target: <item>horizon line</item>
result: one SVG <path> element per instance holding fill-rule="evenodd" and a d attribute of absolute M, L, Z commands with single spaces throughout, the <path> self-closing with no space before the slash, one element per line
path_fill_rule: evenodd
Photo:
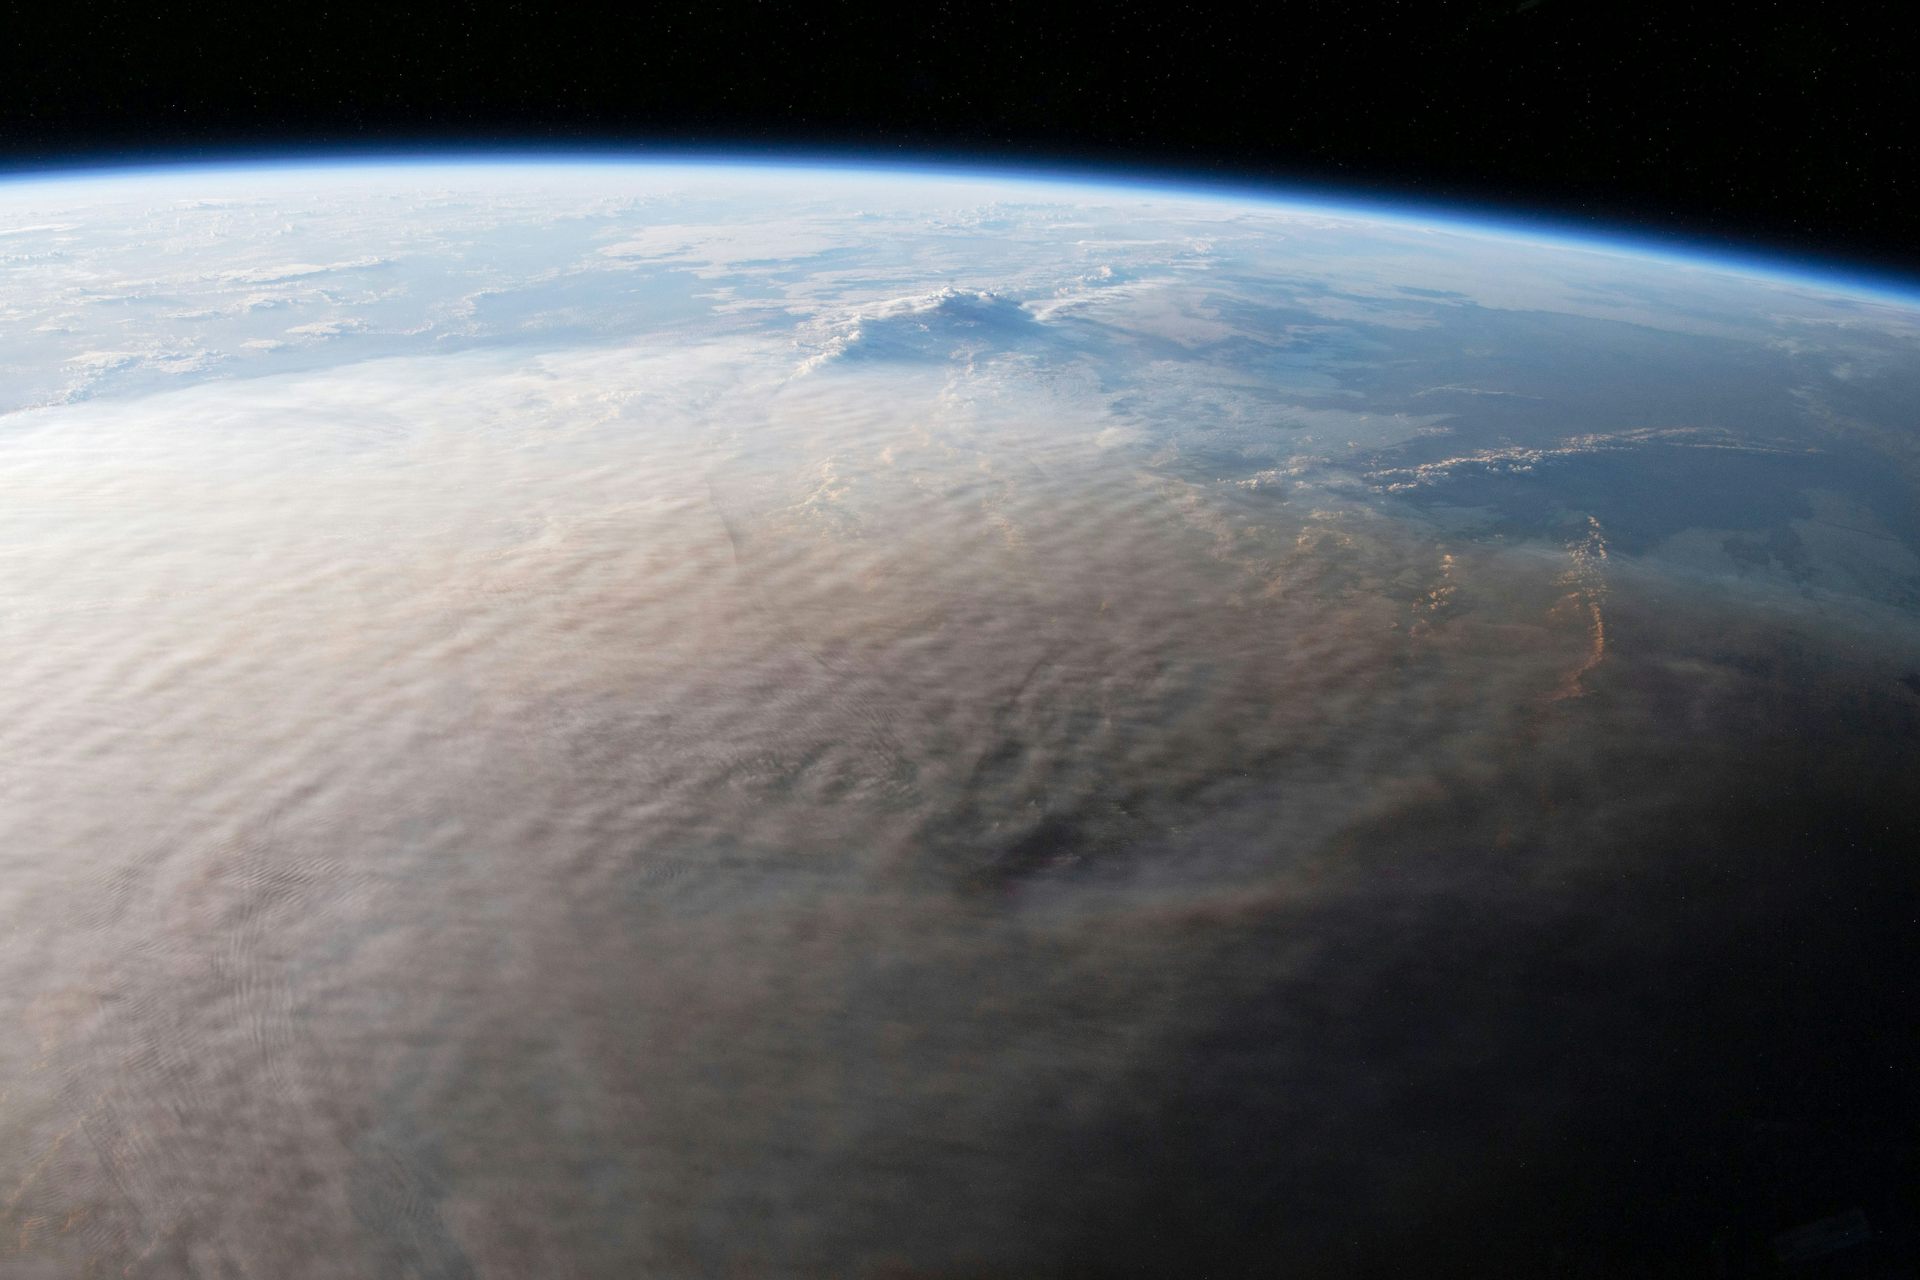
<path fill-rule="evenodd" d="M 1076 186 L 1285 207 L 1505 239 L 1531 237 L 1564 248 L 1657 260 L 1876 299 L 1909 308 L 1920 307 L 1920 272 L 1869 264 L 1837 254 L 1789 255 L 1753 245 L 1715 244 L 1701 235 L 1618 224 L 1608 230 L 1516 202 L 1386 196 L 1358 185 L 1304 184 L 1243 174 L 1219 175 L 1160 162 L 1104 163 L 1082 159 L 993 157 L 925 149 L 877 155 L 863 150 L 777 146 L 696 147 L 637 144 L 502 145 L 454 142 L 438 146 L 322 145 L 300 148 L 269 146 L 83 155 L 21 164 L 0 161 L 0 194 L 17 185 L 257 168 L 322 170 L 411 166 L 448 168 L 514 164 L 522 166 L 760 168 L 896 175 L 1037 185 Z"/>

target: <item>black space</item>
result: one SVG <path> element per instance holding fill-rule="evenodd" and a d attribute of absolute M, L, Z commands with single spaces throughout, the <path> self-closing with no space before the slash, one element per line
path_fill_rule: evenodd
<path fill-rule="evenodd" d="M 7 4 L 0 28 L 0 162 L 25 167 L 139 156 L 468 144 L 783 148 L 1160 169 L 1500 206 L 1592 226 L 1679 233 L 1719 248 L 1766 251 L 1920 273 L 1920 219 L 1907 118 L 1920 25 L 1913 7 L 1885 3 L 1759 4 L 1733 9 L 1542 0 L 1439 0 L 1246 6 L 1114 2 L 1059 8 L 997 0 L 893 6 L 771 2 L 715 6 L 385 5 L 375 14 L 316 6 Z"/>

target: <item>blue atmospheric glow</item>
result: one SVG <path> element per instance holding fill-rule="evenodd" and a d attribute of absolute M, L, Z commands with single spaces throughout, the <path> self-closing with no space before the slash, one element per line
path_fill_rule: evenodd
<path fill-rule="evenodd" d="M 136 156 L 0 169 L 0 187 L 42 182 L 128 180 L 153 174 L 326 172 L 383 168 L 455 170 L 538 167 L 603 169 L 701 168 L 876 176 L 1129 193 L 1163 198 L 1262 206 L 1486 239 L 1517 240 L 1564 249 L 1667 263 L 1678 269 L 1732 274 L 1910 308 L 1920 307 L 1920 280 L 1823 257 L 1796 256 L 1706 245 L 1693 236 L 1644 230 L 1595 232 L 1551 215 L 1416 199 L 1383 199 L 1335 190 L 1145 166 L 1122 168 L 1089 164 L 969 158 L 920 154 L 893 159 L 862 153 L 815 150 L 582 148 L 515 150 L 449 145 L 427 150 L 400 150 L 228 153 L 215 157 Z"/>

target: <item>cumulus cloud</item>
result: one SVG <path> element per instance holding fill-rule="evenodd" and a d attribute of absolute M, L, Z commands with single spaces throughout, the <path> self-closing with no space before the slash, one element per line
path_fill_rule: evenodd
<path fill-rule="evenodd" d="M 369 326 L 363 318 L 352 317 L 315 322 L 290 327 L 283 332 L 288 335 L 307 337 L 333 337 L 344 333 L 365 331 Z"/>
<path fill-rule="evenodd" d="M 1554 446 L 1509 446 L 1482 450 L 1405 467 L 1374 469 L 1366 477 L 1385 492 L 1403 492 L 1439 484 L 1462 475 L 1525 475 L 1556 461 L 1603 453 L 1624 452 L 1652 445 L 1686 450 L 1713 450 L 1765 456 L 1802 457 L 1818 453 L 1818 448 L 1804 443 L 1760 440 L 1713 428 L 1644 428 L 1627 431 L 1576 435 Z"/>
<path fill-rule="evenodd" d="M 284 263 L 232 269 L 219 273 L 215 278 L 225 284 L 260 285 L 303 281 L 335 273 L 365 270 L 389 265 L 391 260 L 376 256 L 364 256 L 326 264 L 300 263 Z"/>
<path fill-rule="evenodd" d="M 820 336 L 810 340 L 813 350 L 797 368 L 807 373 L 832 362 L 965 360 L 986 354 L 1035 350 L 1051 341 L 1051 335 L 1021 301 L 989 291 L 962 290 L 949 287 L 925 294 L 889 300 L 819 324 Z"/>

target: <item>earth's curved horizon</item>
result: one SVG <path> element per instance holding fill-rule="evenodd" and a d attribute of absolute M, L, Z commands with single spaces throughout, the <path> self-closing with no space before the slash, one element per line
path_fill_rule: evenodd
<path fill-rule="evenodd" d="M 1911 1265 L 1920 1231 L 1915 777 L 1920 777 L 1920 299 L 1911 284 L 1440 215 L 1297 203 L 1227 190 L 950 169 L 465 158 L 451 164 L 295 162 L 0 178 L 0 1028 L 0 1270 L 11 1276 L 1774 1274 L 1788 1265 Z"/>
<path fill-rule="evenodd" d="M 877 178 L 1006 188 L 1043 188 L 1199 202 L 1226 202 L 1274 213 L 1314 214 L 1654 260 L 1908 306 L 1920 306 L 1920 276 L 1907 266 L 1857 254 L 1797 252 L 1737 230 L 1715 233 L 1655 219 L 1633 222 L 1572 213 L 1560 205 L 1387 191 L 1169 163 L 1127 164 L 1076 157 L 1011 157 L 937 149 L 876 155 L 859 149 L 728 146 L 634 145 L 520 146 L 468 141 L 458 146 L 391 146 L 78 152 L 0 165 L 0 189 L 153 180 L 300 175 L 310 180 L 341 173 L 503 171 L 596 173 L 630 178 L 715 171 L 830 180 Z"/>

